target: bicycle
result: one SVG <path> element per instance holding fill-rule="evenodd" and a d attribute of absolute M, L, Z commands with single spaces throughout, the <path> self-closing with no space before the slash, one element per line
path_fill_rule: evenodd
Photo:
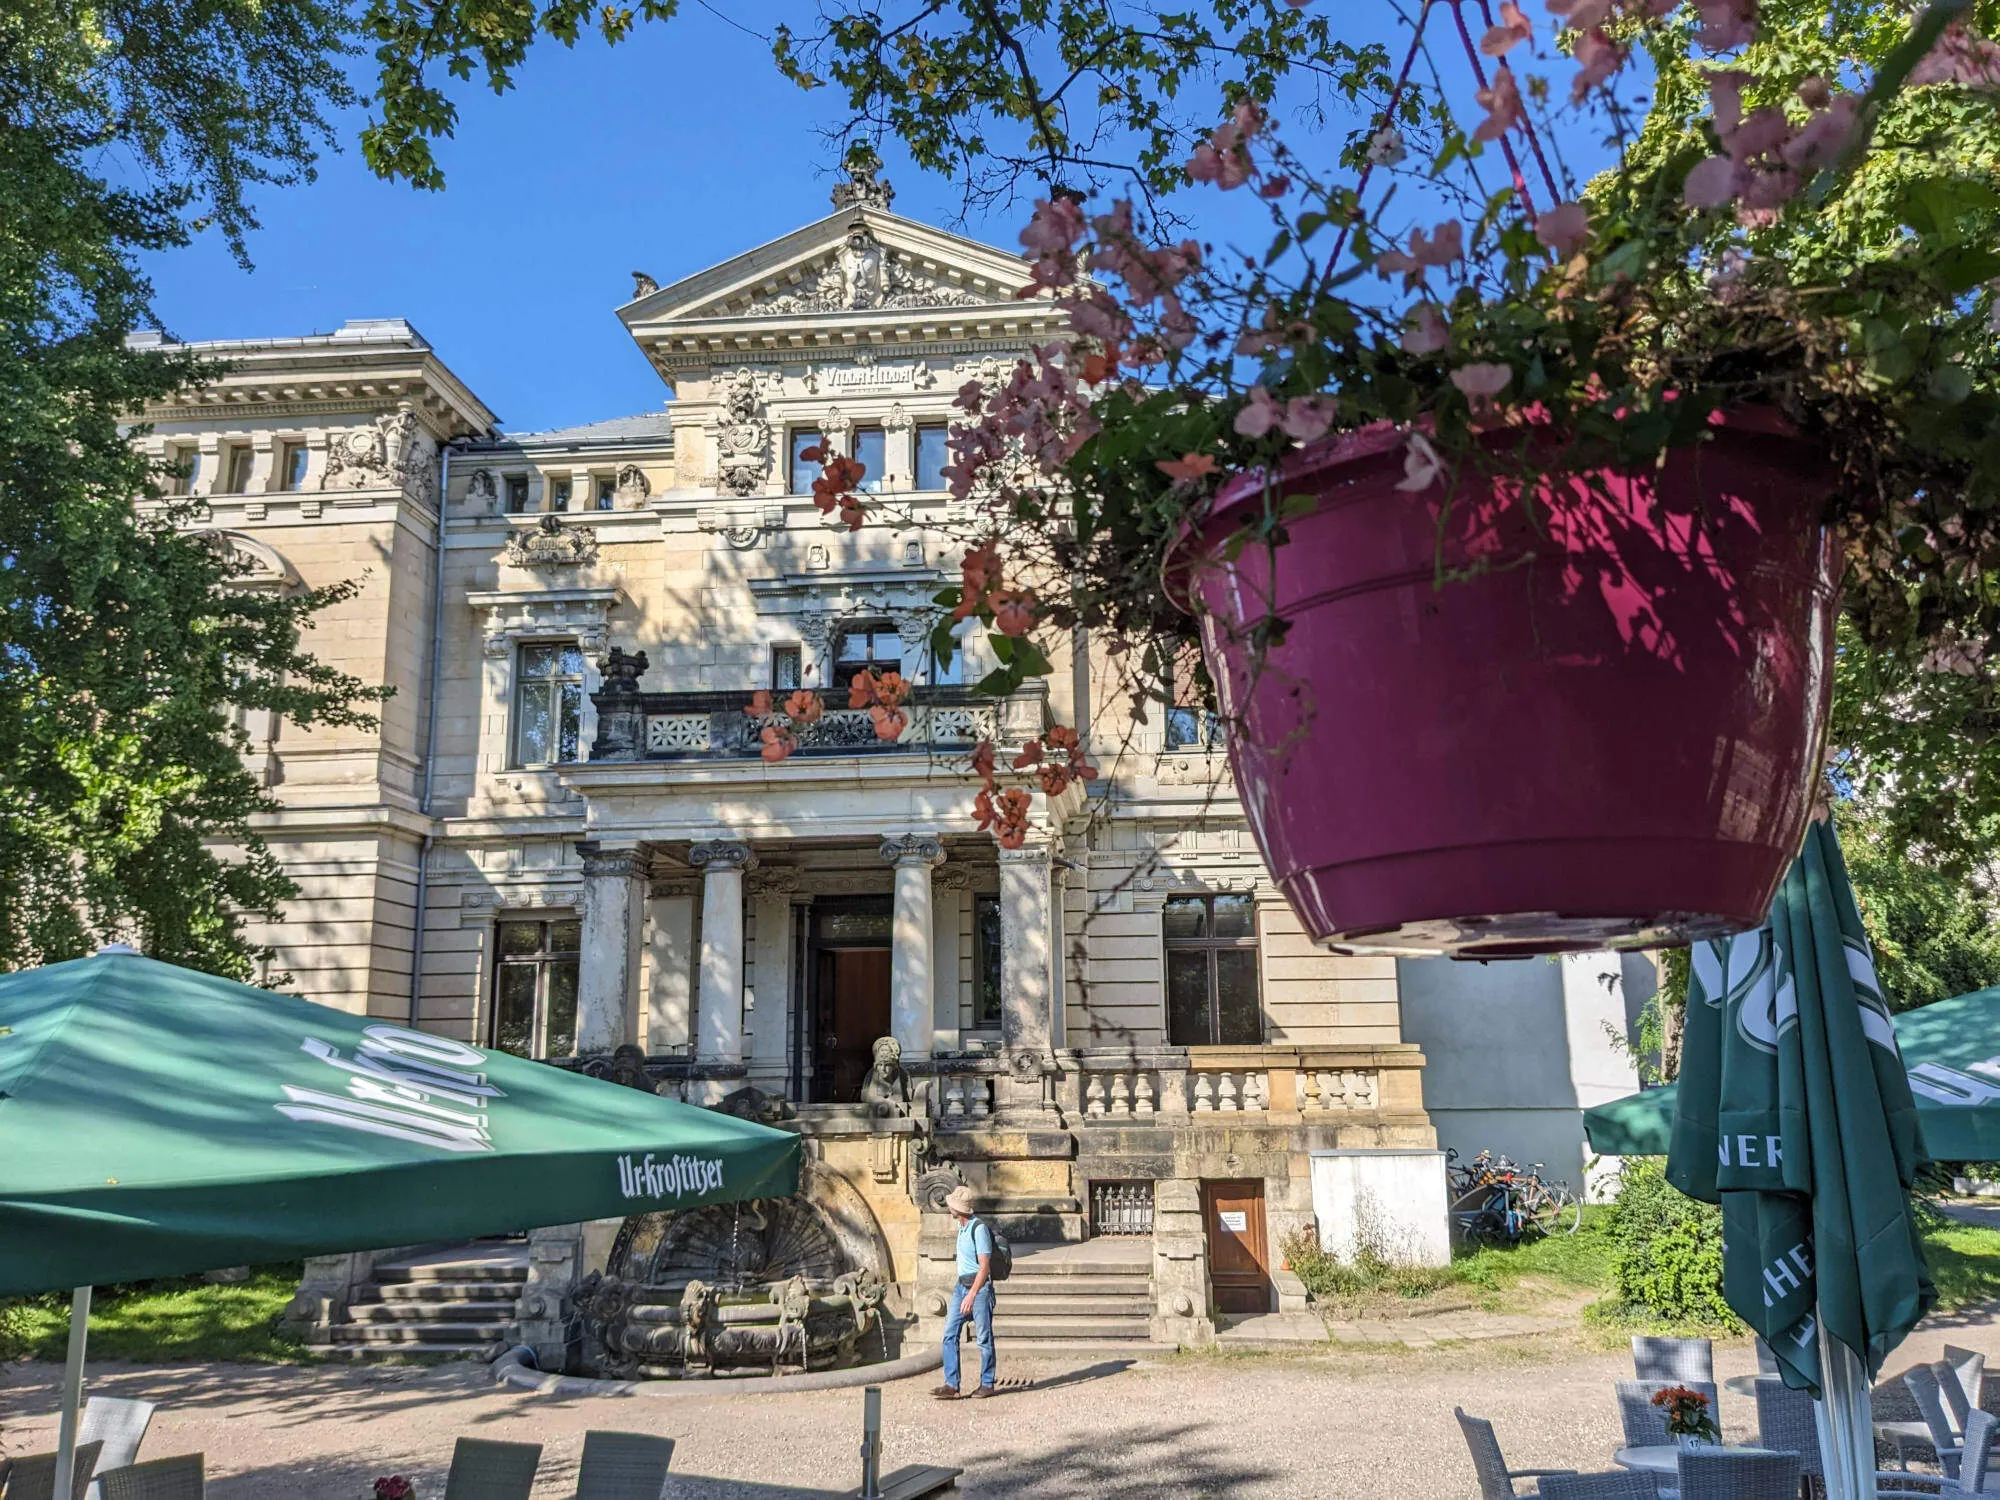
<path fill-rule="evenodd" d="M 1575 1233 L 1581 1222 L 1581 1201 L 1562 1184 L 1542 1179 L 1540 1162 L 1525 1172 L 1508 1158 L 1483 1150 L 1470 1164 L 1460 1165 L 1455 1151 L 1447 1151 L 1449 1212 L 1454 1226 L 1464 1240 L 1516 1245 L 1525 1239 Z"/>

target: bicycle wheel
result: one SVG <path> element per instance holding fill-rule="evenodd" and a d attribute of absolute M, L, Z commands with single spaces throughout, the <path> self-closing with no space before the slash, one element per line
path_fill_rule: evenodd
<path fill-rule="evenodd" d="M 1581 1205 L 1561 1184 L 1550 1185 L 1534 1178 L 1525 1188 L 1523 1195 L 1524 1232 L 1539 1237 L 1555 1234 L 1573 1234 L 1580 1223 Z"/>

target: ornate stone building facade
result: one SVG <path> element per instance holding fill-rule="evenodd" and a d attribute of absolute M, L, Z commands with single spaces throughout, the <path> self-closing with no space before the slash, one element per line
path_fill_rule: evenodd
<path fill-rule="evenodd" d="M 265 832 L 304 893 L 263 938 L 302 994 L 491 1046 L 558 1058 L 638 1047 L 663 1091 L 778 1118 L 812 1137 L 811 1159 L 858 1188 L 905 1310 L 931 1314 L 945 1254 L 921 1209 L 952 1180 L 968 1180 L 1021 1236 L 1073 1240 L 1113 1229 L 1152 1235 L 1157 1337 L 1201 1338 L 1216 1304 L 1208 1259 L 1221 1220 L 1256 1238 L 1264 1285 L 1222 1289 L 1240 1307 L 1275 1295 L 1281 1237 L 1313 1219 L 1310 1152 L 1431 1149 L 1418 1050 L 1402 1037 L 1394 961 L 1329 956 L 1311 946 L 1258 860 L 1211 736 L 1193 711 L 1134 726 L 1104 694 L 1084 639 L 1044 686 L 998 702 L 978 695 L 979 643 L 942 671 L 927 650 L 937 590 L 955 577 L 967 515 L 943 488 L 944 436 L 956 390 L 1056 331 L 1019 258 L 892 214 L 884 184 L 845 182 L 827 218 L 663 287 L 644 276 L 619 316 L 672 395 L 652 414 L 510 436 L 414 330 L 400 321 L 353 323 L 332 335 L 208 346 L 232 371 L 152 420 L 150 445 L 187 463 L 208 524 L 257 560 L 268 587 L 359 579 L 360 593 L 322 617 L 309 649 L 366 680 L 395 686 L 376 732 L 250 725 L 280 811 Z M 969 750 L 983 736 L 1014 746 L 1055 720 L 1087 726 L 1107 775 L 1006 852 L 975 828 Z M 800 449 L 822 440 L 865 461 L 881 518 L 853 533 L 817 512 Z M 752 691 L 802 685 L 837 689 L 791 759 L 762 761 Z M 919 683 L 908 730 L 891 745 L 844 705 L 847 676 L 872 663 Z M 903 1103 L 860 1099 L 883 1036 L 898 1044 Z M 603 1251 L 579 1233 L 566 1276 Z"/>

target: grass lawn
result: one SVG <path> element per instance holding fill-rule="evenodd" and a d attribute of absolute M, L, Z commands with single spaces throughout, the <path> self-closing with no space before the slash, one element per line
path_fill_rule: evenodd
<path fill-rule="evenodd" d="M 298 1287 L 301 1265 L 295 1262 L 255 1267 L 248 1281 L 232 1285 L 209 1284 L 196 1277 L 162 1279 L 96 1289 L 91 1312 L 88 1349 L 91 1357 L 146 1362 L 201 1360 L 248 1362 L 295 1362 L 308 1357 L 302 1343 L 278 1329 L 277 1321 Z M 0 1303 L 0 1357 L 62 1361 L 67 1345 L 69 1298 L 63 1294 Z"/>

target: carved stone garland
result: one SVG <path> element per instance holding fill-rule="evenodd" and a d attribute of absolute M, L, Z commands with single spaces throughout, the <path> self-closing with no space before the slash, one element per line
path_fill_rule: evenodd
<path fill-rule="evenodd" d="M 600 548 L 594 528 L 565 526 L 557 513 L 543 514 L 536 531 L 518 531 L 509 535 L 503 549 L 502 562 L 508 566 L 525 568 L 587 564 L 596 560 Z"/>

